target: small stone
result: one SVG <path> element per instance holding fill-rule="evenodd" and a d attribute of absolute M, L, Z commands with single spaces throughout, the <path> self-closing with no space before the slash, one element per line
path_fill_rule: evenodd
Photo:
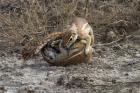
<path fill-rule="evenodd" d="M 140 53 L 136 53 L 135 57 L 136 55 L 136 57 L 140 57 Z"/>

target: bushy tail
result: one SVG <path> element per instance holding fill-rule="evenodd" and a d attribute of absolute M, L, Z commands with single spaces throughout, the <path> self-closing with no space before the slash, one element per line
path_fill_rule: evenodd
<path fill-rule="evenodd" d="M 28 60 L 28 59 L 33 57 L 38 54 L 43 47 L 50 41 L 53 41 L 57 39 L 58 37 L 58 39 L 61 38 L 62 38 L 62 37 L 64 33 L 65 32 L 55 32 L 51 33 L 43 37 L 44 38 L 39 41 L 35 43 L 32 41 L 31 41 L 26 44 L 25 45 L 23 49 L 22 48 L 22 52 L 21 55 L 22 53 L 22 57 L 24 60 Z"/>

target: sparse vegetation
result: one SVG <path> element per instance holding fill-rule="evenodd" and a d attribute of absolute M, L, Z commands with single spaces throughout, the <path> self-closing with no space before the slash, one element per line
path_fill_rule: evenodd
<path fill-rule="evenodd" d="M 12 1 L 8 0 L 10 1 L 1 1 L 1 12 L 0 16 L 1 22 L 0 20 L 1 27 L 4 33 L 2 33 L 6 38 L 10 38 L 13 42 L 19 43 L 26 35 L 33 39 L 33 41 L 37 41 L 38 39 L 37 35 L 40 34 L 49 33 L 52 31 L 63 31 L 63 30 L 70 22 L 71 17 L 74 15 L 79 16 L 86 17 L 89 22 L 92 26 L 94 30 L 94 32 L 97 36 L 96 37 L 97 39 L 98 37 L 100 42 L 110 42 L 108 41 L 100 41 L 103 40 L 106 38 L 107 34 L 109 31 L 113 31 L 117 36 L 122 34 L 120 30 L 124 29 L 127 34 L 132 34 L 133 32 L 138 30 L 139 28 L 140 20 L 139 22 L 140 16 L 139 6 L 140 1 L 138 0 L 126 1 L 112 0 L 108 1 L 108 0 L 103 1 L 99 1 L 95 0 L 94 1 L 90 0 L 81 0 L 83 1 L 77 0 L 59 0 L 61 1 L 55 0 L 51 1 L 47 0 L 16 0 Z M 112 25 L 114 23 L 120 21 L 120 20 L 124 22 L 126 23 Z"/>
<path fill-rule="evenodd" d="M 28 87 L 30 84 L 34 84 L 47 87 L 48 91 L 50 89 L 54 92 L 58 90 L 62 93 L 62 91 L 67 92 L 67 89 L 89 89 L 88 93 L 89 92 L 104 93 L 139 93 L 139 75 L 140 46 L 140 0 L 0 0 L 0 93 L 3 87 L 1 89 L 1 84 L 7 82 L 6 84 L 10 84 L 12 81 L 16 85 L 20 84 L 20 89 L 24 85 Z M 75 66 L 65 67 L 52 67 L 42 61 L 42 59 L 37 58 L 36 60 L 40 62 L 35 65 L 36 61 L 30 60 L 28 64 L 22 64 L 21 60 L 18 60 L 16 55 L 16 59 L 14 54 L 20 56 L 20 52 L 23 47 L 29 43 L 31 44 L 31 46 L 38 44 L 48 33 L 59 31 L 64 31 L 71 22 L 71 19 L 74 15 L 83 17 L 87 19 L 89 23 L 92 27 L 95 35 L 95 43 L 94 47 L 95 51 L 93 59 L 94 59 L 94 64 L 85 66 L 85 64 Z M 75 90 L 83 93 L 83 92 L 87 93 L 87 90 Z M 27 80 L 32 79 L 32 75 L 35 80 Z M 7 55 L 12 56 L 10 59 Z M 50 86 L 45 84 L 46 81 Z M 58 87 L 58 89 L 54 89 L 54 87 Z M 44 79 L 41 81 L 37 79 Z M 58 73 L 61 75 L 56 76 Z M 13 54 L 15 58 L 13 60 Z M 41 74 L 43 73 L 48 73 L 47 74 Z M 35 75 L 38 74 L 39 76 Z"/>

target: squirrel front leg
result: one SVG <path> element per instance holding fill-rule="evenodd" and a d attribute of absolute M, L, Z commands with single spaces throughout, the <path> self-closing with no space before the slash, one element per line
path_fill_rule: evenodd
<path fill-rule="evenodd" d="M 92 28 L 90 26 L 89 34 L 91 38 L 91 47 L 94 43 L 94 36 Z"/>
<path fill-rule="evenodd" d="M 89 51 L 90 51 L 91 43 L 92 40 L 90 39 L 92 39 L 90 35 L 88 35 L 86 39 L 87 43 L 86 41 L 85 53 L 85 55 L 88 55 Z"/>
<path fill-rule="evenodd" d="M 87 55 L 86 59 L 87 63 L 92 63 L 93 59 L 91 58 L 93 58 L 93 54 L 91 53 L 93 53 L 93 49 L 91 45 L 90 48 L 90 50 L 88 54 Z"/>
<path fill-rule="evenodd" d="M 86 44 L 85 54 L 87 55 L 89 53 L 90 49 L 91 46 L 91 49 L 94 43 L 94 36 L 92 28 L 89 29 L 89 34 L 86 39 L 87 43 Z"/>
<path fill-rule="evenodd" d="M 91 46 L 93 46 L 94 42 L 94 36 L 95 35 L 91 34 Z"/>

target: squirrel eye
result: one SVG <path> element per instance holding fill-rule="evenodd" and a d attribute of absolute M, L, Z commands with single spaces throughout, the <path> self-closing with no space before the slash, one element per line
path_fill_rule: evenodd
<path fill-rule="evenodd" d="M 68 40 L 72 41 L 72 37 Z"/>

